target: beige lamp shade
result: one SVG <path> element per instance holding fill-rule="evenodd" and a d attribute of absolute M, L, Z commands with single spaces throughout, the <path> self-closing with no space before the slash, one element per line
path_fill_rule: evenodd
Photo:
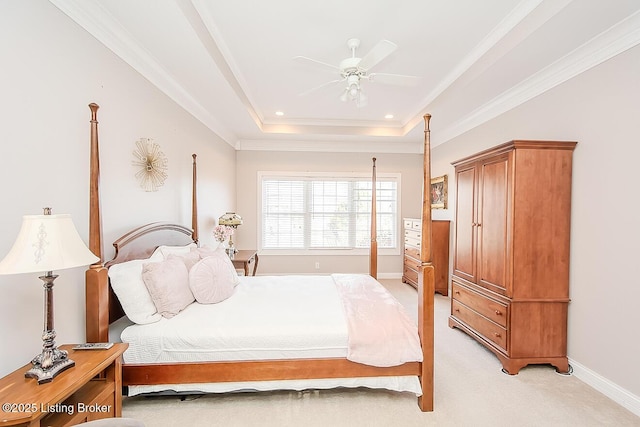
<path fill-rule="evenodd" d="M 80 237 L 73 223 L 69 214 L 58 214 L 54 215 L 24 215 L 21 228 L 14 245 L 6 256 L 0 263 L 0 274 L 14 274 L 52 271 L 88 265 L 96 262 L 100 259 L 90 251 Z"/>
<path fill-rule="evenodd" d="M 236 227 L 239 225 L 242 225 L 243 222 L 241 216 L 233 212 L 227 212 L 219 218 L 219 222 L 218 220 L 219 225 L 225 225 L 229 226 Z"/>

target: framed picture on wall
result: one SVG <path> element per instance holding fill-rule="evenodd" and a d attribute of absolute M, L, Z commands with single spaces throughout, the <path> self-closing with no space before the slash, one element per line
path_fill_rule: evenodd
<path fill-rule="evenodd" d="M 447 183 L 447 174 L 439 177 L 433 178 L 431 180 L 431 209 L 447 209 L 447 194 L 448 190 Z"/>

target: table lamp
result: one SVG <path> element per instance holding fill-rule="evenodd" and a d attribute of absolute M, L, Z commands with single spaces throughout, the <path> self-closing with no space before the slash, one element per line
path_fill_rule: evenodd
<path fill-rule="evenodd" d="M 55 340 L 53 301 L 53 289 L 54 281 L 58 276 L 53 274 L 53 270 L 60 270 L 92 264 L 100 260 L 85 245 L 73 224 L 69 214 L 51 215 L 51 208 L 44 208 L 44 215 L 25 215 L 17 238 L 12 248 L 0 263 L 0 274 L 15 274 L 44 272 L 44 275 L 39 277 L 44 283 L 44 328 L 42 336 L 43 344 L 42 352 L 32 360 L 33 367 L 25 373 L 25 377 L 37 379 L 38 384 L 51 382 L 56 375 L 65 370 L 74 366 L 75 362 L 69 358 L 67 352 L 56 347 Z"/>
<path fill-rule="evenodd" d="M 219 218 L 218 223 L 220 225 L 225 225 L 237 229 L 237 227 L 243 223 L 242 218 L 234 212 L 227 212 Z M 229 238 L 229 249 L 230 253 L 234 253 L 238 251 L 235 249 L 231 235 Z"/>

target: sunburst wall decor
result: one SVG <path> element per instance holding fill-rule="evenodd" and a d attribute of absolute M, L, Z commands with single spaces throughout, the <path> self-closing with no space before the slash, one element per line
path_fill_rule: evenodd
<path fill-rule="evenodd" d="M 141 187 L 148 192 L 156 191 L 161 187 L 168 176 L 167 172 L 168 166 L 168 160 L 157 143 L 153 142 L 153 139 L 147 138 L 141 138 L 135 142 L 136 148 L 133 152 L 134 158 L 133 165 L 139 168 L 135 175 Z"/>

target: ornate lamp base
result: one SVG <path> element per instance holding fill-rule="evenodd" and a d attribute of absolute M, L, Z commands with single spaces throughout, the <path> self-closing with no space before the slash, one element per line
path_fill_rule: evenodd
<path fill-rule="evenodd" d="M 25 373 L 25 378 L 35 378 L 39 384 L 51 382 L 55 376 L 69 368 L 75 366 L 75 362 L 68 358 L 68 352 L 54 348 L 49 349 L 43 349 L 43 352 L 35 357 L 32 361 L 33 367 Z"/>
<path fill-rule="evenodd" d="M 45 298 L 44 311 L 45 325 L 42 336 L 43 344 L 41 354 L 37 355 L 32 361 L 33 367 L 25 373 L 25 377 L 37 379 L 38 384 L 48 383 L 52 381 L 54 377 L 65 370 L 75 366 L 75 362 L 68 358 L 68 352 L 64 350 L 60 350 L 56 347 L 55 342 L 56 333 L 53 327 L 53 289 L 54 281 L 58 276 L 49 271 L 45 276 L 39 276 L 44 283 L 44 290 Z"/>

